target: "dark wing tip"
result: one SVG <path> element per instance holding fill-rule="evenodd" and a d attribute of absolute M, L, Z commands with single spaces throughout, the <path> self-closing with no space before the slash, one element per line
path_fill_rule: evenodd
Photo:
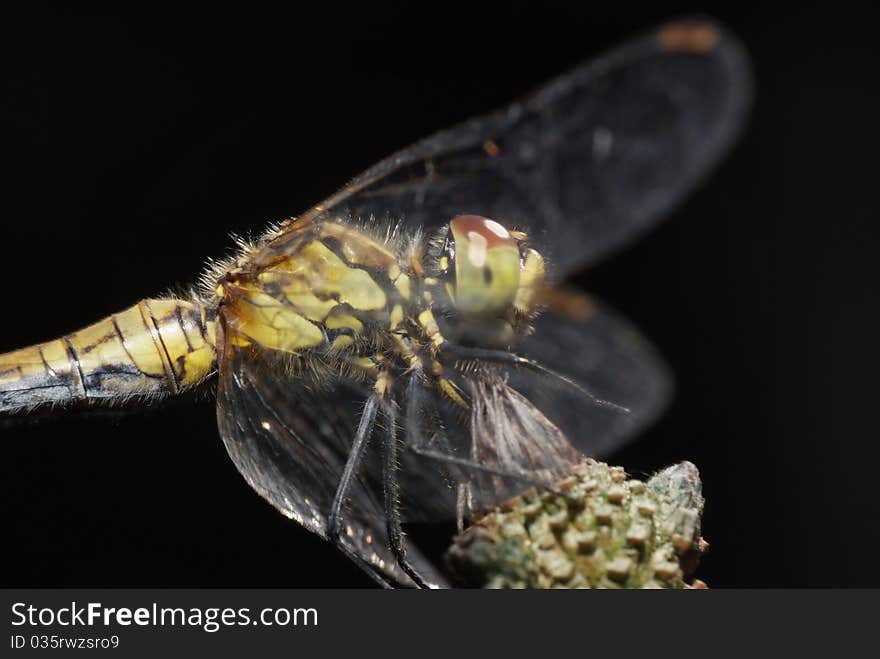
<path fill-rule="evenodd" d="M 706 19 L 683 19 L 668 23 L 660 27 L 656 34 L 657 40 L 664 51 L 691 54 L 704 54 L 714 50 L 722 40 L 722 31 L 716 22 Z"/>
<path fill-rule="evenodd" d="M 731 82 L 737 87 L 736 91 L 747 100 L 751 98 L 752 77 L 749 57 L 745 47 L 737 37 L 719 21 L 710 17 L 698 16 L 677 18 L 662 25 L 652 35 L 661 50 L 672 54 L 693 55 L 701 55 L 718 58 L 731 77 Z"/>
<path fill-rule="evenodd" d="M 721 22 L 711 17 L 698 15 L 678 18 L 659 26 L 652 36 L 659 49 L 666 53 L 702 57 L 712 61 L 725 81 L 727 89 L 726 107 L 723 120 L 718 122 L 718 132 L 715 139 L 715 148 L 711 150 L 718 158 L 740 134 L 754 100 L 754 76 L 747 48 L 737 36 Z"/>

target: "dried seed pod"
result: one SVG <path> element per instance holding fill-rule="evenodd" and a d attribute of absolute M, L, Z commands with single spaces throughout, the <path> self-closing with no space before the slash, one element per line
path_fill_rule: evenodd
<path fill-rule="evenodd" d="M 709 547 L 700 536 L 700 520 L 703 504 L 698 470 L 692 463 L 683 462 L 664 469 L 647 481 L 628 480 L 622 468 L 584 459 L 554 492 L 526 493 L 484 515 L 456 537 L 446 556 L 450 571 L 460 585 L 493 588 L 697 588 L 706 586 L 692 577 L 700 556 Z"/>

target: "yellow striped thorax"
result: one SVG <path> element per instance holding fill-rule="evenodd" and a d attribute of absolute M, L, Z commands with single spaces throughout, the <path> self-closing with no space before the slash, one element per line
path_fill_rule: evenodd
<path fill-rule="evenodd" d="M 458 334 L 473 334 L 473 317 L 481 317 L 487 342 L 506 343 L 514 338 L 517 313 L 526 317 L 533 311 L 536 290 L 543 285 L 543 260 L 537 251 L 523 247 L 524 234 L 513 234 L 493 220 L 477 216 L 457 216 L 449 222 L 445 252 L 439 253 L 417 243 L 404 243 L 390 231 L 381 238 L 344 220 L 329 220 L 291 227 L 221 277 L 219 287 L 220 313 L 234 343 L 296 354 L 310 349 L 332 354 L 366 345 L 365 351 L 408 351 L 399 337 L 405 334 L 410 342 L 437 351 L 446 338 L 437 323 L 440 317 L 447 326 L 455 325 L 455 315 L 467 318 L 467 329 Z M 454 277 L 425 275 L 454 271 Z M 430 313 L 440 305 L 445 310 L 440 316 Z"/>
<path fill-rule="evenodd" d="M 267 349 L 295 353 L 322 346 L 336 352 L 349 347 L 368 325 L 386 333 L 403 322 L 404 308 L 411 297 L 411 280 L 397 254 L 387 245 L 362 230 L 336 221 L 309 226 L 292 236 L 285 233 L 276 243 L 271 243 L 253 260 L 227 273 L 220 283 L 221 313 L 236 342 L 241 345 L 252 343 Z"/>

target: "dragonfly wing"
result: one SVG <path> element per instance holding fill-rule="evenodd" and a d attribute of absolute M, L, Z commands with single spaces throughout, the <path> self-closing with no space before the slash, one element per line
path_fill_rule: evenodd
<path fill-rule="evenodd" d="M 554 261 L 559 276 L 595 262 L 661 218 L 707 174 L 727 150 L 738 131 L 750 102 L 751 82 L 747 58 L 739 42 L 720 25 L 704 19 L 671 23 L 558 77 L 531 96 L 504 109 L 435 134 L 376 164 L 328 199 L 297 219 L 300 224 L 331 215 L 401 219 L 410 226 L 439 226 L 462 212 L 489 216 L 505 225 L 529 230 L 535 243 Z"/>
<path fill-rule="evenodd" d="M 351 444 L 363 398 L 353 391 L 310 389 L 301 378 L 286 376 L 271 357 L 251 348 L 227 347 L 220 369 L 218 388 L 218 426 L 228 453 L 248 484 L 282 513 L 325 539 L 329 512 Z M 402 573 L 390 551 L 382 507 L 370 487 L 360 477 L 354 482 L 343 516 L 343 541 L 349 550 L 396 583 L 412 585 L 407 576 Z M 443 580 L 414 547 L 407 553 L 410 560 L 430 583 L 443 584 Z"/>
<path fill-rule="evenodd" d="M 631 323 L 593 299 L 591 309 L 585 320 L 573 320 L 549 313 L 543 315 L 535 322 L 535 333 L 522 341 L 516 351 L 571 380 L 595 399 L 586 401 L 578 390 L 550 376 L 539 377 L 520 371 L 512 376 L 511 384 L 527 397 L 561 428 L 579 450 L 589 457 L 606 458 L 619 449 L 658 417 L 670 401 L 673 388 L 671 371 L 657 351 Z"/>

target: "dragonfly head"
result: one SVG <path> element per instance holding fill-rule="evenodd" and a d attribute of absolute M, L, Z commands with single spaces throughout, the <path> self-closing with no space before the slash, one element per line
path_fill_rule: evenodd
<path fill-rule="evenodd" d="M 506 318 L 517 314 L 530 314 L 533 310 L 536 294 L 543 284 L 544 272 L 544 259 L 537 251 L 527 247 L 525 233 L 511 231 L 492 219 L 476 215 L 458 215 L 450 221 L 439 257 L 439 270 L 453 307 L 462 317 L 474 319 Z"/>

